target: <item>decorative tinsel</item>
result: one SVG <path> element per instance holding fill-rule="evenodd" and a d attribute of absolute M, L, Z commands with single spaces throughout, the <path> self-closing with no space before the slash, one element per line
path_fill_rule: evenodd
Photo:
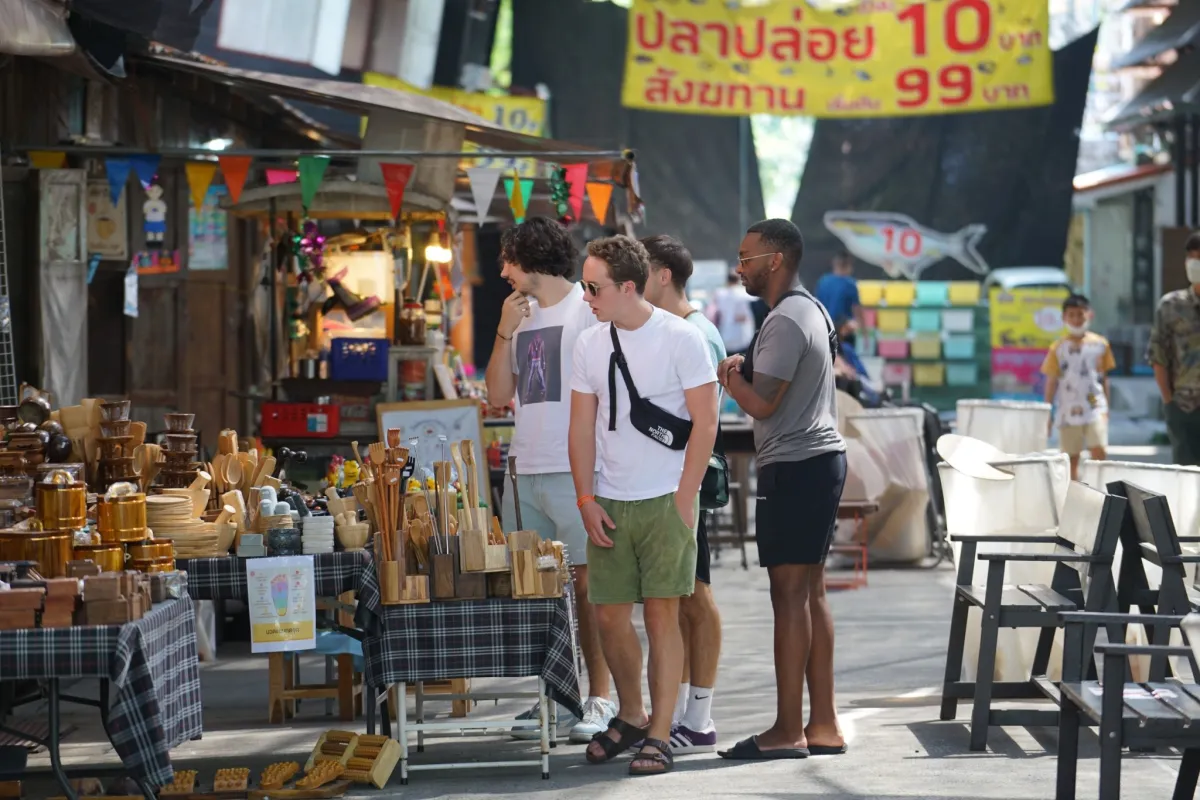
<path fill-rule="evenodd" d="M 301 231 L 293 235 L 293 247 L 300 276 L 307 281 L 314 281 L 324 279 L 324 265 L 323 260 L 325 244 L 325 237 L 319 233 L 317 223 L 312 220 L 305 220 Z"/>
<path fill-rule="evenodd" d="M 569 203 L 569 186 L 566 180 L 566 169 L 556 166 L 551 169 L 550 186 L 550 198 L 560 222 L 567 225 L 572 219 Z"/>

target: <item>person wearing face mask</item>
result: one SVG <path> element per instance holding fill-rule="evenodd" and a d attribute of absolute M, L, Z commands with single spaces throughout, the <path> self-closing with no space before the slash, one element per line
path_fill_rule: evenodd
<path fill-rule="evenodd" d="M 1069 455 L 1072 480 L 1077 479 L 1079 458 L 1085 448 L 1092 459 L 1105 460 L 1108 441 L 1109 373 L 1116 365 L 1109 342 L 1105 337 L 1088 330 L 1092 313 L 1089 300 L 1081 294 L 1072 294 L 1063 302 L 1062 313 L 1067 334 L 1051 345 L 1040 371 L 1046 376 L 1045 400 L 1056 408 L 1051 424 L 1058 426 L 1060 449 Z"/>
<path fill-rule="evenodd" d="M 1188 287 L 1167 293 L 1159 302 L 1149 342 L 1147 359 L 1153 368 L 1155 377 L 1164 405 L 1164 411 L 1174 464 L 1200 466 L 1200 232 L 1192 232 L 1185 245 Z"/>

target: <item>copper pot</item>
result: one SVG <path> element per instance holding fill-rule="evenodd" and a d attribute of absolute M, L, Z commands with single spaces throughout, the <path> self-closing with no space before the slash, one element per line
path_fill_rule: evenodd
<path fill-rule="evenodd" d="M 131 561 L 131 568 L 136 571 L 146 573 L 170 572 L 175 570 L 174 558 L 157 558 L 155 559 L 140 559 Z"/>
<path fill-rule="evenodd" d="M 86 485 L 81 482 L 71 482 L 57 483 L 39 482 L 36 489 L 36 503 L 38 514 L 43 530 L 74 530 L 83 528 L 86 523 Z"/>
<path fill-rule="evenodd" d="M 109 543 L 96 545 L 74 546 L 74 560 L 90 560 L 104 572 L 119 572 L 124 570 L 126 557 L 124 549 L 119 543 Z"/>
<path fill-rule="evenodd" d="M 130 559 L 136 562 L 165 558 L 172 559 L 174 555 L 172 542 L 168 539 L 156 539 L 126 544 L 126 548 Z"/>
<path fill-rule="evenodd" d="M 146 499 L 144 494 L 137 493 L 99 500 L 97 507 L 97 522 L 102 543 L 140 542 L 146 538 Z"/>
<path fill-rule="evenodd" d="M 73 531 L 50 530 L 37 532 L 13 531 L 0 531 L 0 561 L 36 561 L 39 566 L 38 571 L 43 577 L 51 578 L 67 577 L 67 565 L 73 556 Z"/>

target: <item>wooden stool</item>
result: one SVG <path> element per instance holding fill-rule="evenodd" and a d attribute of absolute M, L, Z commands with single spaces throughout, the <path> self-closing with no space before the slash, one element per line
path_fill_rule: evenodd
<path fill-rule="evenodd" d="M 336 663 L 337 674 L 335 682 L 327 680 L 324 684 L 301 684 L 299 678 L 299 653 L 269 653 L 268 697 L 269 723 L 283 722 L 294 716 L 296 701 L 304 699 L 337 700 L 339 716 L 342 721 L 353 721 L 361 711 L 362 693 L 361 676 L 356 673 L 353 653 L 343 653 L 330 656 Z"/>

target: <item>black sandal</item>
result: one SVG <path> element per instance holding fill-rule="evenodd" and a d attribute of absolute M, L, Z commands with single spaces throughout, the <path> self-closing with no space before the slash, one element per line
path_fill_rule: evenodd
<path fill-rule="evenodd" d="M 595 757 L 589 748 L 585 753 L 587 760 L 593 764 L 600 764 L 611 760 L 628 749 L 634 744 L 644 739 L 649 730 L 649 725 L 645 728 L 639 728 L 614 716 L 610 722 L 607 730 L 593 735 L 592 742 L 599 742 L 603 752 L 603 757 Z M 618 733 L 620 738 L 616 740 L 607 735 L 608 730 L 614 730 Z"/>
<path fill-rule="evenodd" d="M 630 776 L 660 775 L 672 771 L 674 762 L 672 752 L 668 743 L 658 739 L 645 738 L 642 743 L 642 748 L 634 757 L 629 769 Z M 637 761 L 648 761 L 661 766 L 662 768 L 635 767 Z M 660 752 L 654 753 L 649 753 L 645 751 L 646 746 L 655 748 Z"/>

